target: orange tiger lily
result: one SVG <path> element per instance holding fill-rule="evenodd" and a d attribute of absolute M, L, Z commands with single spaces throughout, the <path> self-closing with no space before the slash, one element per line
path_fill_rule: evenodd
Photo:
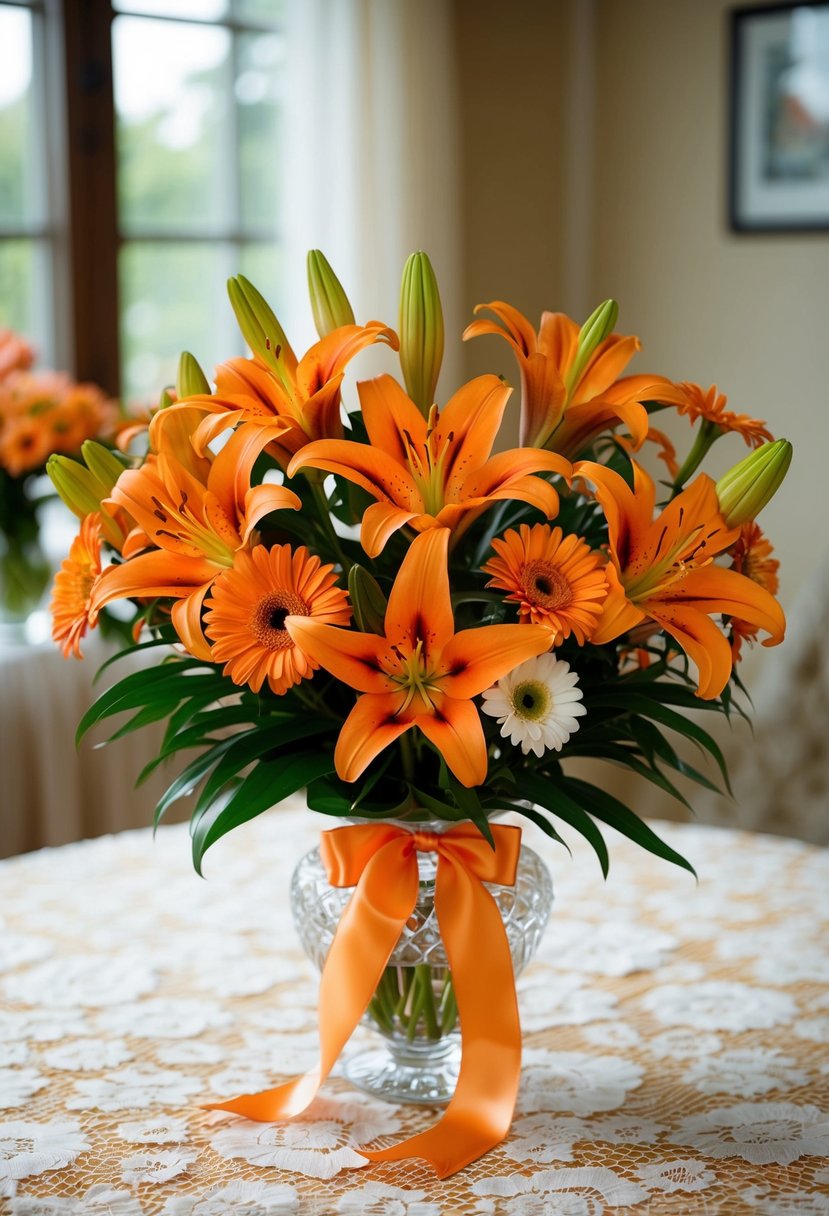
<path fill-rule="evenodd" d="M 407 523 L 420 533 L 436 527 L 459 531 L 474 519 L 489 503 L 501 499 L 518 499 L 541 509 L 549 519 L 558 511 L 558 495 L 550 484 L 532 474 L 544 471 L 570 476 L 571 464 L 557 454 L 526 448 L 490 455 L 511 389 L 494 375 L 480 376 L 463 386 L 440 412 L 434 405 L 427 419 L 392 377 L 384 375 L 357 385 L 369 444 L 343 440 L 325 440 L 307 445 L 292 461 L 287 471 L 291 477 L 300 469 L 310 467 L 338 474 L 360 486 L 378 500 L 362 516 L 361 542 L 368 556 L 377 557 L 392 534 Z"/>
<path fill-rule="evenodd" d="M 522 389 L 520 444 L 552 449 L 574 460 L 600 434 L 622 423 L 629 429 L 635 448 L 640 447 L 648 432 L 648 415 L 642 401 L 654 400 L 674 405 L 685 399 L 673 383 L 663 377 L 647 375 L 618 377 L 641 346 L 638 338 L 613 334 L 600 342 L 580 375 L 570 385 L 568 374 L 576 361 L 580 327 L 563 313 L 543 312 L 538 334 L 524 314 L 501 300 L 475 307 L 475 314 L 487 308 L 498 320 L 478 320 L 469 325 L 463 335 L 464 340 L 493 333 L 506 339 L 513 348 L 520 370 Z"/>
<path fill-rule="evenodd" d="M 579 462 L 574 471 L 595 484 L 597 498 L 608 521 L 610 561 L 606 571 L 611 587 L 598 626 L 590 640 L 597 645 L 609 642 L 642 622 L 650 619 L 677 641 L 698 668 L 698 695 L 705 700 L 719 696 L 732 673 L 732 654 L 728 641 L 708 614 L 726 614 L 765 630 L 770 636 L 763 644 L 774 645 L 784 640 L 785 620 L 781 607 L 770 593 L 741 573 L 713 565 L 712 558 L 730 548 L 740 536 L 740 528 L 728 528 L 721 516 L 713 480 L 702 473 L 654 519 L 655 484 L 640 466 L 634 464 L 635 482 L 633 491 L 619 474 L 594 462 Z"/>
<path fill-rule="evenodd" d="M 278 424 L 283 432 L 272 439 L 270 450 L 284 467 L 293 455 L 311 441 L 326 438 L 341 438 L 343 433 L 340 415 L 341 386 L 347 363 L 363 349 L 377 342 L 385 342 L 395 350 L 399 347 L 395 332 L 379 322 L 371 321 L 366 326 L 348 325 L 337 328 L 312 346 L 300 361 L 287 343 L 278 353 L 279 373 L 257 357 L 231 359 L 216 368 L 216 394 L 187 398 L 186 405 L 198 405 L 207 415 L 194 431 L 193 442 L 202 451 L 215 436 L 238 423 L 269 427 Z M 151 423 L 151 440 L 156 428 L 165 425 L 164 412 Z"/>
<path fill-rule="evenodd" d="M 90 601 L 90 620 L 109 602 L 124 597 L 149 598 L 167 595 L 178 600 L 172 611 L 172 622 L 185 647 L 198 658 L 210 659 L 212 653 L 201 629 L 201 605 L 216 575 L 232 566 L 235 552 L 246 545 L 257 522 L 275 509 L 300 509 L 300 498 L 283 486 L 266 484 L 250 488 L 252 465 L 278 428 L 245 428 L 235 432 L 216 457 L 196 457 L 183 429 L 180 445 L 164 449 L 138 469 L 124 471 L 106 502 L 124 508 L 138 525 L 124 545 L 125 562 L 107 568 L 94 585 Z M 165 429 L 166 440 L 173 433 Z"/>
<path fill-rule="evenodd" d="M 493 625 L 454 632 L 447 564 L 449 531 L 437 527 L 416 538 L 403 561 L 392 588 L 385 617 L 385 637 L 326 625 L 304 616 L 287 616 L 285 626 L 295 643 L 333 675 L 361 693 L 341 731 L 335 750 L 336 771 L 343 781 L 355 781 L 375 756 L 414 725 L 435 745 L 458 780 L 467 787 L 484 783 L 487 771 L 487 750 L 480 717 L 471 699 L 522 662 L 549 649 L 554 635 L 546 627 L 533 625 Z"/>

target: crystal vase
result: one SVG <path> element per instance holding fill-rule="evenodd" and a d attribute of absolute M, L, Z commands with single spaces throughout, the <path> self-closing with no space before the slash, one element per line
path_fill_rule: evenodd
<path fill-rule="evenodd" d="M 447 1103 L 454 1091 L 460 1065 L 460 1027 L 454 989 L 434 907 L 437 854 L 418 852 L 419 893 L 414 912 L 404 928 L 362 1021 L 378 1035 L 375 1045 L 347 1052 L 344 1061 L 345 1076 L 358 1088 L 388 1100 L 430 1105 Z M 551 874 L 537 853 L 522 845 L 514 887 L 486 884 L 501 912 L 516 977 L 536 951 L 553 905 Z M 291 905 L 296 928 L 305 951 L 321 971 L 352 890 L 332 887 L 328 882 L 318 847 L 304 856 L 294 871 L 291 890 Z M 431 830 L 443 830 L 448 824 L 430 824 Z"/>

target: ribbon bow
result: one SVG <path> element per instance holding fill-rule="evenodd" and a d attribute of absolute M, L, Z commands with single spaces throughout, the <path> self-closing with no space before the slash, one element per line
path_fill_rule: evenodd
<path fill-rule="evenodd" d="M 426 831 L 409 831 L 387 823 L 342 826 L 321 835 L 321 857 L 332 886 L 356 888 L 341 918 L 322 973 L 319 1000 L 320 1063 L 315 1069 L 274 1089 L 209 1105 L 209 1109 L 227 1110 L 265 1123 L 295 1116 L 309 1105 L 367 1008 L 404 927 L 415 908 L 419 887 L 417 852 L 436 852 L 435 908 L 455 989 L 461 1028 L 462 1056 L 456 1092 L 436 1126 L 387 1149 L 360 1152 L 374 1163 L 414 1157 L 428 1159 L 441 1179 L 453 1174 L 501 1142 L 510 1128 L 520 1077 L 521 1039 L 511 955 L 500 912 L 484 883 L 514 885 L 520 847 L 520 828 L 493 824 L 494 851 L 472 824 L 462 824 L 442 834 Z"/>

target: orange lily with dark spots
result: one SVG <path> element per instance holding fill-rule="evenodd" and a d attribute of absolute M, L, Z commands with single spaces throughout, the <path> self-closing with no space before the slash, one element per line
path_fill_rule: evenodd
<path fill-rule="evenodd" d="M 574 460 L 601 434 L 623 424 L 628 428 L 635 448 L 640 447 L 648 433 L 648 414 L 642 402 L 652 400 L 668 404 L 680 404 L 685 397 L 669 379 L 652 375 L 620 376 L 633 356 L 642 348 L 638 338 L 613 334 L 598 344 L 587 364 L 571 384 L 571 373 L 578 351 L 580 327 L 563 313 L 544 312 L 538 332 L 521 312 L 500 300 L 474 308 L 476 314 L 485 309 L 495 314 L 496 320 L 481 319 L 467 326 L 463 340 L 492 333 L 506 339 L 513 348 L 521 375 L 522 395 L 520 441 L 522 445 L 549 448 Z"/>
<path fill-rule="evenodd" d="M 392 377 L 384 375 L 357 385 L 369 444 L 343 440 L 325 440 L 310 444 L 295 456 L 288 469 L 289 476 L 308 466 L 337 474 L 367 490 L 378 501 L 362 515 L 361 543 L 367 554 L 376 558 L 394 532 L 407 524 L 419 532 L 446 527 L 458 535 L 488 504 L 501 499 L 518 499 L 537 507 L 550 519 L 558 512 L 558 496 L 552 485 L 533 474 L 550 472 L 570 477 L 571 464 L 557 454 L 522 447 L 490 456 L 511 389 L 496 375 L 484 375 L 465 384 L 440 412 L 434 405 L 427 419 Z"/>
<path fill-rule="evenodd" d="M 199 407 L 207 415 L 195 430 L 193 440 L 198 450 L 203 450 L 218 434 L 240 423 L 269 427 L 278 424 L 283 432 L 272 439 L 270 449 L 284 467 L 293 455 L 311 441 L 327 438 L 341 438 L 343 433 L 340 414 L 341 388 L 346 366 L 355 355 L 373 343 L 384 342 L 396 351 L 399 342 L 394 331 L 376 320 L 364 326 L 348 325 L 337 328 L 316 343 L 299 360 L 287 344 L 274 357 L 278 371 L 256 357 L 231 359 L 216 368 L 216 394 L 190 397 L 184 404 Z M 159 414 L 150 429 L 164 425 L 164 418 Z"/>
<path fill-rule="evenodd" d="M 284 623 L 294 642 L 330 673 L 361 693 L 342 729 L 335 750 L 336 771 L 343 781 L 354 781 L 383 749 L 415 725 L 435 745 L 456 777 L 465 787 L 484 783 L 488 765 L 486 744 L 479 714 L 471 699 L 521 663 L 549 649 L 554 635 L 543 625 L 492 625 L 455 632 L 450 596 L 447 563 L 449 531 L 437 527 L 416 538 L 402 563 L 391 592 L 385 618 L 385 636 L 359 632 L 318 623 L 308 616 L 289 616 Z"/>
<path fill-rule="evenodd" d="M 719 696 L 732 673 L 732 648 L 710 614 L 732 616 L 770 634 L 764 645 L 776 645 L 784 639 L 785 619 L 779 604 L 768 591 L 743 574 L 713 564 L 712 558 L 730 548 L 740 536 L 740 528 L 728 528 L 721 515 L 714 482 L 702 473 L 654 518 L 655 484 L 640 466 L 634 464 L 635 482 L 632 490 L 618 473 L 594 462 L 579 462 L 574 473 L 592 482 L 608 523 L 610 560 L 605 571 L 611 586 L 599 623 L 591 638 L 593 645 L 609 642 L 648 619 L 677 641 L 698 668 L 698 695 L 705 700 Z"/>
<path fill-rule="evenodd" d="M 162 431 L 162 438 L 170 443 L 138 469 L 123 472 L 106 501 L 126 510 L 138 525 L 124 545 L 125 562 L 108 567 L 95 583 L 89 604 L 92 621 L 106 604 L 121 598 L 172 597 L 178 601 L 172 608 L 172 621 L 182 642 L 196 658 L 211 659 L 211 652 L 201 628 L 202 602 L 216 576 L 233 565 L 234 554 L 248 543 L 255 525 L 273 510 L 300 508 L 300 498 L 283 486 L 266 484 L 250 488 L 250 474 L 257 457 L 279 428 L 244 428 L 236 431 L 217 455 L 196 458 L 184 429 L 178 446 L 170 441 L 176 427 Z"/>

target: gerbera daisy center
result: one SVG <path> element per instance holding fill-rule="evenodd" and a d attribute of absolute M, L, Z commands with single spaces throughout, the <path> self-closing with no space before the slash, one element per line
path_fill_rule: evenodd
<path fill-rule="evenodd" d="M 550 693 L 545 684 L 537 680 L 523 681 L 516 686 L 512 693 L 513 712 L 521 719 L 529 721 L 535 721 L 544 718 L 550 708 Z"/>
<path fill-rule="evenodd" d="M 308 605 L 300 596 L 289 591 L 274 591 L 256 603 L 251 623 L 253 632 L 260 644 L 268 649 L 277 650 L 292 646 L 292 641 L 285 627 L 286 617 L 290 615 L 309 615 Z"/>
<path fill-rule="evenodd" d="M 550 563 L 542 561 L 534 561 L 527 564 L 522 573 L 522 585 L 527 601 L 536 606 L 549 610 L 565 607 L 572 602 L 573 594 L 569 580 Z"/>

